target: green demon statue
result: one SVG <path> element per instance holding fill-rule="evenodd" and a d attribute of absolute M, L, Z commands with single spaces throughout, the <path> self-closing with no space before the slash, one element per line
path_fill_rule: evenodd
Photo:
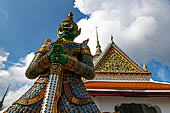
<path fill-rule="evenodd" d="M 60 23 L 59 27 L 57 30 L 58 39 L 54 42 L 52 42 L 47 38 L 45 42 L 39 49 L 36 53 L 31 63 L 27 69 L 25 74 L 27 78 L 32 79 L 39 78 L 35 82 L 33 86 L 20 98 L 9 107 L 5 112 L 6 113 L 51 113 L 49 112 L 56 113 L 100 113 L 97 107 L 86 90 L 82 81 L 82 77 L 86 79 L 93 79 L 95 76 L 94 72 L 94 68 L 92 60 L 92 56 L 89 47 L 87 46 L 88 40 L 87 40 L 82 43 L 77 43 L 73 42 L 76 37 L 80 35 L 81 29 L 78 29 L 77 25 L 74 21 L 72 12 L 70 12 L 66 19 Z M 56 74 L 51 71 L 51 67 L 55 64 L 59 67 L 54 68 L 54 71 L 60 67 L 59 73 Z M 50 98 L 49 98 L 48 94 L 52 94 Z M 56 80 L 58 82 L 52 82 Z M 48 102 L 50 104 L 44 104 Z M 53 87 L 48 87 L 51 85 Z"/>

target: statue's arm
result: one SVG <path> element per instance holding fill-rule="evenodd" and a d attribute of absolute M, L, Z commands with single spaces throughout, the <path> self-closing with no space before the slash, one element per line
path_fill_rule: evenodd
<path fill-rule="evenodd" d="M 95 77 L 95 73 L 94 68 L 92 57 L 89 47 L 87 45 L 83 45 L 83 47 L 81 49 L 81 60 L 79 61 L 69 56 L 68 57 L 67 63 L 65 65 L 66 68 L 76 73 L 77 74 L 82 76 L 87 79 L 93 79 Z"/>
<path fill-rule="evenodd" d="M 34 79 L 40 75 L 42 73 L 47 70 L 50 66 L 50 59 L 49 61 L 48 56 L 46 52 L 46 47 L 48 47 L 44 44 L 43 44 L 36 53 L 32 61 L 27 69 L 25 73 L 26 77 L 30 79 Z"/>

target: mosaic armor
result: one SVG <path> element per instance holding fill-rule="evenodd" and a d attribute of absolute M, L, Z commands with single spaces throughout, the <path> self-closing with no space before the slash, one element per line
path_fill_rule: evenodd
<path fill-rule="evenodd" d="M 57 103 L 58 109 L 58 113 L 99 113 L 99 111 L 97 107 L 86 90 L 82 81 L 82 78 L 88 79 L 92 79 L 95 77 L 93 64 L 92 59 L 92 58 L 89 47 L 87 45 L 87 40 L 82 43 L 77 43 L 70 41 L 65 41 L 65 47 L 67 51 L 68 60 L 66 64 L 62 67 L 63 77 L 62 79 L 61 94 Z M 47 53 L 50 49 L 50 47 L 52 44 L 48 39 L 47 43 L 44 44 L 40 47 L 27 70 L 26 71 L 26 77 L 30 79 L 34 79 L 38 77 L 38 78 L 32 87 L 19 99 L 10 106 L 5 112 L 6 113 L 39 113 L 41 110 L 42 104 L 48 81 L 48 77 L 50 73 L 50 66 L 51 64 L 49 59 Z"/>

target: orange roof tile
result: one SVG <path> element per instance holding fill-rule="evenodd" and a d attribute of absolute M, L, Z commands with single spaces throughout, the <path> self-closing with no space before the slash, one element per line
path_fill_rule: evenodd
<path fill-rule="evenodd" d="M 168 84 L 159 83 L 153 82 L 112 82 L 96 81 L 87 81 L 89 82 L 84 82 L 85 87 L 88 89 L 101 89 L 116 90 L 170 90 L 170 85 Z"/>

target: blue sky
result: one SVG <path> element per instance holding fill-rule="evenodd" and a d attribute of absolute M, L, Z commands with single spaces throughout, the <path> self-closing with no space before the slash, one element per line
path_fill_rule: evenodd
<path fill-rule="evenodd" d="M 1 22 L 0 31 L 0 45 L 5 48 L 5 50 L 9 52 L 10 53 L 9 60 L 10 61 L 16 61 L 21 57 L 23 57 L 28 53 L 32 51 L 36 51 L 38 47 L 42 44 L 46 37 L 48 36 L 53 39 L 55 39 L 56 35 L 56 30 L 58 25 L 61 20 L 65 19 L 66 16 L 70 10 L 73 10 L 75 17 L 75 21 L 77 21 L 84 16 L 84 15 L 77 10 L 77 9 L 73 8 L 73 0 L 63 0 L 59 2 L 56 0 L 51 0 L 50 2 L 47 0 L 14 0 L 16 1 L 8 0 L 1 0 L 0 4 L 0 8 L 6 11 L 6 12 L 8 16 L 1 19 L 5 22 Z"/>
<path fill-rule="evenodd" d="M 169 0 L 159 1 L 161 0 L 131 0 L 131 2 L 122 0 L 74 0 L 11 0 L 0 0 L 0 83 L 2 84 L 0 87 L 0 97 L 1 97 L 5 89 L 10 82 L 12 82 L 11 90 L 9 93 L 7 101 L 4 105 L 8 105 L 16 99 L 20 97 L 33 83 L 33 81 L 26 79 L 24 75 L 25 69 L 29 64 L 35 53 L 40 46 L 45 40 L 47 36 L 54 41 L 56 38 L 56 31 L 60 21 L 65 19 L 71 9 L 73 12 L 75 21 L 83 31 L 76 41 L 80 42 L 88 38 L 90 38 L 89 45 L 93 54 L 95 53 L 96 39 L 95 28 L 97 25 L 98 29 L 99 39 L 103 50 L 110 41 L 110 35 L 114 35 L 114 40 L 117 45 L 133 59 L 138 63 L 142 65 L 147 64 L 149 72 L 152 72 L 152 79 L 156 81 L 166 82 L 170 82 L 170 56 L 169 46 L 170 38 L 169 40 L 170 32 L 170 9 Z"/>
<path fill-rule="evenodd" d="M 20 90 L 19 92 L 24 92 L 34 82 L 29 80 L 24 79 L 20 79 L 20 78 L 24 77 L 24 73 L 25 67 L 26 65 L 24 60 L 28 54 L 32 55 L 29 59 L 32 59 L 33 55 L 31 52 L 36 52 L 40 46 L 42 44 L 43 44 L 47 36 L 54 41 L 56 38 L 56 31 L 60 21 L 64 20 L 68 14 L 71 9 L 74 13 L 75 17 L 75 22 L 84 17 L 86 16 L 75 8 L 73 8 L 73 0 L 60 0 L 62 1 L 54 0 L 50 0 L 50 2 L 47 0 L 14 0 L 16 1 L 10 0 L 0 0 L 0 52 L 2 57 L 0 61 L 0 83 L 4 84 L 2 85 L 1 86 L 0 97 L 1 97 L 5 89 L 9 83 L 10 81 L 14 85 L 10 86 L 13 91 L 10 93 L 15 93 L 17 97 L 18 94 L 15 91 Z M 25 86 L 24 91 L 22 90 L 24 87 L 22 86 Z M 9 97 L 9 99 L 11 98 L 13 97 Z"/>

